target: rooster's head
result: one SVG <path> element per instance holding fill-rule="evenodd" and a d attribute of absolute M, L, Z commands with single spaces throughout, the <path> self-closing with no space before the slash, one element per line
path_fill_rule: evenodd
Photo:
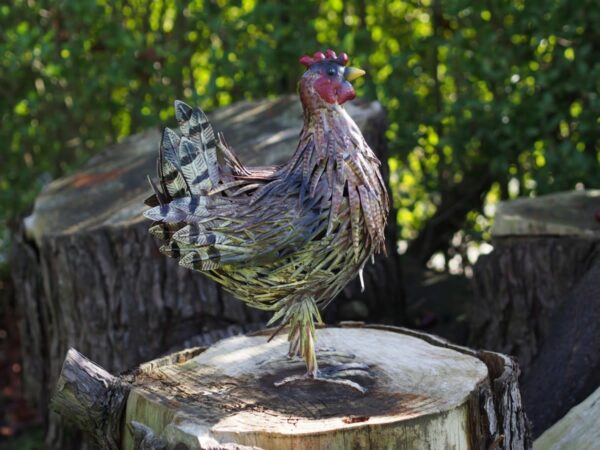
<path fill-rule="evenodd" d="M 356 94 L 350 82 L 366 74 L 363 70 L 352 67 L 346 67 L 349 58 L 346 53 L 337 54 L 329 48 L 326 53 L 318 52 L 312 56 L 302 56 L 299 61 L 307 68 L 300 81 L 299 88 L 301 99 L 304 106 L 313 109 L 332 104 L 342 104 L 354 98 Z"/>

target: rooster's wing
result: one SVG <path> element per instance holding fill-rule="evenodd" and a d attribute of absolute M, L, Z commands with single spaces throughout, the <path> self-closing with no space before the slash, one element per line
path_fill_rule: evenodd
<path fill-rule="evenodd" d="M 155 193 L 146 202 L 152 208 L 145 212 L 145 216 L 155 221 L 149 231 L 163 241 L 160 252 L 178 259 L 180 265 L 197 270 L 212 270 L 227 266 L 245 266 L 269 263 L 278 259 L 293 251 L 308 238 L 303 227 L 298 227 L 298 213 L 293 202 L 283 194 L 271 196 L 269 201 L 252 201 L 253 195 L 258 189 L 270 183 L 277 183 L 276 168 L 246 168 L 221 137 L 217 138 L 205 114 L 198 108 L 192 108 L 181 102 L 175 102 L 175 109 L 182 136 L 167 128 L 163 131 L 158 162 L 158 174 L 159 186 L 151 181 Z"/>

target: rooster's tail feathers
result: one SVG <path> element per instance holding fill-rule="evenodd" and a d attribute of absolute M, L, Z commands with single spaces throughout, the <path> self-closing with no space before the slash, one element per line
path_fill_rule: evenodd
<path fill-rule="evenodd" d="M 219 166 L 217 156 L 217 144 L 214 131 L 204 112 L 198 107 L 192 108 L 186 104 L 177 100 L 175 103 L 175 108 L 176 118 L 183 136 L 193 144 L 194 151 L 192 151 L 191 158 L 186 160 L 187 164 L 192 171 L 197 171 L 199 176 L 206 177 L 207 182 L 199 188 L 206 189 L 204 186 L 214 187 L 218 184 L 220 179 Z M 198 184 L 205 180 L 198 180 Z"/>
<path fill-rule="evenodd" d="M 212 127 L 203 111 L 199 108 L 193 108 L 180 101 L 175 101 L 175 114 L 182 134 L 181 139 L 172 129 L 164 128 L 160 146 L 158 166 L 158 176 L 162 192 L 153 184 L 154 195 L 145 202 L 150 206 L 156 206 L 184 196 L 199 195 L 206 193 L 218 185 L 220 177 L 220 172 L 217 155 L 215 134 Z"/>
<path fill-rule="evenodd" d="M 149 182 L 155 193 L 145 203 L 152 207 L 144 212 L 144 216 L 154 221 L 150 233 L 164 242 L 159 251 L 178 260 L 180 265 L 202 271 L 213 270 L 228 265 L 243 265 L 254 258 L 256 253 L 254 238 L 231 230 L 232 223 L 239 227 L 240 220 L 235 220 L 236 215 L 244 215 L 242 211 L 247 202 L 245 193 L 261 185 L 250 180 L 236 180 L 233 174 L 243 174 L 245 170 L 235 155 L 222 140 L 217 141 L 214 131 L 205 114 L 198 108 L 192 108 L 181 101 L 175 101 L 175 114 L 182 136 L 167 127 L 163 130 L 158 161 L 158 183 Z M 223 154 L 224 165 L 220 165 L 217 156 L 217 146 Z"/>

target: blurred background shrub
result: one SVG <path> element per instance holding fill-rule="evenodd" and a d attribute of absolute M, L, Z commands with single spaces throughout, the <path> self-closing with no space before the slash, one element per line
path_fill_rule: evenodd
<path fill-rule="evenodd" d="M 497 200 L 573 188 L 599 186 L 600 82 L 600 10 L 594 0 L 495 0 L 329 1 L 185 0 L 15 0 L 0 6 L 0 231 L 5 256 L 8 239 L 7 225 L 28 209 L 41 187 L 51 179 L 71 171 L 104 146 L 147 127 L 173 122 L 172 101 L 178 97 L 209 110 L 236 101 L 293 92 L 303 68 L 296 62 L 299 56 L 329 47 L 350 53 L 351 63 L 367 70 L 370 76 L 358 84 L 360 96 L 381 101 L 388 113 L 391 179 L 400 235 L 408 244 L 408 253 L 424 263 L 435 253 L 443 252 L 446 263 L 456 258 L 467 264 L 465 246 L 486 237 L 493 205 Z"/>

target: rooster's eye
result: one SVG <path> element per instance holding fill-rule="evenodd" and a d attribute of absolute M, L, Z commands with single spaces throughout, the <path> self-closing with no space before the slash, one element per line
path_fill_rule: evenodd
<path fill-rule="evenodd" d="M 333 67 L 329 67 L 331 68 L 328 68 L 327 73 L 329 76 L 333 76 L 337 74 L 337 70 Z"/>

